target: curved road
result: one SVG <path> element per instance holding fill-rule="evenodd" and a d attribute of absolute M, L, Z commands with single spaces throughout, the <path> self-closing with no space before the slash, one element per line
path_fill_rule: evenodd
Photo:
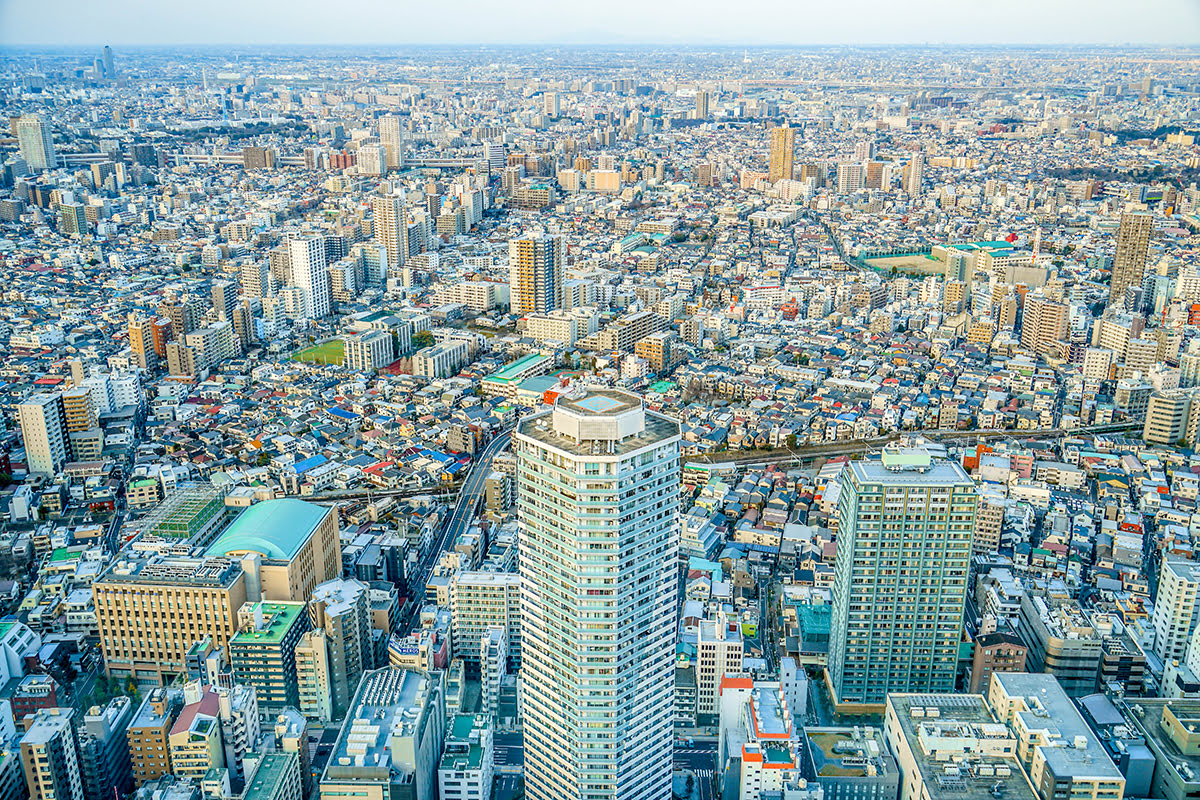
<path fill-rule="evenodd" d="M 474 516 L 476 507 L 484 492 L 485 480 L 491 472 L 491 465 L 495 456 L 509 445 L 512 435 L 512 429 L 507 429 L 498 435 L 487 444 L 473 463 L 468 476 L 462 484 L 458 494 L 457 503 L 443 527 L 441 537 L 422 562 L 422 584 L 428 577 L 429 573 L 439 557 L 468 527 Z"/>

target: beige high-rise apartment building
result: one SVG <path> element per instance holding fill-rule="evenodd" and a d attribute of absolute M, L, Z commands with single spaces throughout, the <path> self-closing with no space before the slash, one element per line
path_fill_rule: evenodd
<path fill-rule="evenodd" d="M 768 179 L 771 184 L 783 179 L 791 179 L 793 174 L 794 154 L 794 130 L 786 125 L 773 128 L 770 135 L 770 150 Z"/>
<path fill-rule="evenodd" d="M 379 139 L 386 152 L 386 167 L 389 171 L 401 168 L 403 164 L 403 131 L 401 125 L 402 119 L 394 115 L 389 115 L 379 119 Z"/>
<path fill-rule="evenodd" d="M 1050 345 L 1064 339 L 1067 333 L 1069 318 L 1069 308 L 1065 304 L 1034 294 L 1026 295 L 1021 328 L 1021 344 L 1040 354 Z"/>
<path fill-rule="evenodd" d="M 1140 285 L 1144 274 L 1148 254 L 1150 234 L 1153 228 L 1153 218 L 1151 214 L 1143 212 L 1126 212 L 1121 215 L 1113 264 L 1109 305 L 1123 302 L 1125 291 L 1130 285 Z"/>
<path fill-rule="evenodd" d="M 389 267 L 400 267 L 406 263 L 408 252 L 408 237 L 404 201 L 402 197 L 390 195 L 372 197 L 373 225 L 373 233 L 375 242 L 387 251 L 387 264 L 384 271 Z"/>
<path fill-rule="evenodd" d="M 532 313 L 546 313 L 562 306 L 564 260 L 564 244 L 561 236 L 538 233 L 524 235 L 509 242 L 510 298 L 511 312 L 516 315 Z"/>

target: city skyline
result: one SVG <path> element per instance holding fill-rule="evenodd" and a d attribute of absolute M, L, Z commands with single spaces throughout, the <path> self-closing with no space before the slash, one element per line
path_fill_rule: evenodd
<path fill-rule="evenodd" d="M 382 0 L 367 0 L 345 17 L 323 13 L 325 7 L 313 0 L 291 3 L 283 16 L 275 3 L 220 0 L 205 5 L 209 13 L 200 18 L 185 8 L 160 3 L 148 9 L 132 0 L 116 0 L 102 4 L 66 0 L 51 26 L 34 3 L 9 1 L 0 5 L 0 46 L 56 44 L 60 45 L 229 44 L 509 44 L 532 45 L 624 44 L 729 45 L 736 46 L 854 44 L 1062 44 L 1179 45 L 1200 42 L 1200 6 L 1187 0 L 1148 0 L 1132 16 L 1122 0 L 1099 0 L 1080 15 L 1078 4 L 1059 1 L 1016 0 L 1006 4 L 1000 16 L 989 6 L 925 0 L 901 4 L 867 0 L 851 8 L 784 4 L 773 0 L 752 0 L 739 6 L 739 15 L 728 15 L 727 5 L 710 1 L 700 5 L 671 0 L 650 5 L 621 0 L 609 5 L 606 22 L 581 13 L 564 13 L 561 7 L 543 0 L 526 0 L 478 9 L 447 26 L 438 8 L 409 7 L 399 11 Z M 373 13 L 386 24 L 365 27 L 358 22 Z M 626 30 L 617 20 L 637 19 L 636 31 Z M 235 28 L 226 23 L 232 14 L 241 21 Z M 395 17 L 396 33 L 385 21 Z"/>

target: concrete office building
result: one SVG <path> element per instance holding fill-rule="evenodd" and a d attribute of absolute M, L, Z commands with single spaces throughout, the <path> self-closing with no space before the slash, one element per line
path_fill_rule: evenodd
<path fill-rule="evenodd" d="M 1189 392 L 1181 390 L 1172 390 L 1163 392 L 1152 392 L 1148 400 L 1142 438 L 1149 444 L 1174 445 L 1186 439 L 1190 409 L 1192 400 Z"/>
<path fill-rule="evenodd" d="M 236 613 L 246 601 L 246 576 L 238 562 L 227 558 L 153 557 L 120 559 L 92 585 L 99 637 L 109 677 L 132 678 L 142 685 L 163 685 L 186 673 L 186 656 L 190 646 L 208 637 L 217 648 L 225 648 L 236 631 Z"/>
<path fill-rule="evenodd" d="M 220 704 L 216 691 L 210 687 L 202 688 L 194 684 L 184 690 L 184 704 L 167 737 L 171 771 L 177 778 L 203 778 L 209 769 L 226 767 L 226 763 L 219 716 Z"/>
<path fill-rule="evenodd" d="M 994 800 L 998 794 L 1006 800 L 1038 800 L 1039 796 L 1017 756 L 1017 740 L 1004 724 L 997 722 L 981 695 L 893 693 L 887 697 L 884 729 L 888 746 L 894 755 L 902 776 L 899 800 Z"/>
<path fill-rule="evenodd" d="M 1017 633 L 1028 649 L 1026 662 L 1030 671 L 1054 674 L 1070 697 L 1082 697 L 1095 691 L 1104 642 L 1075 600 L 1057 600 L 1031 594 L 1027 592 L 1021 598 Z"/>
<path fill-rule="evenodd" d="M 879 460 L 852 462 L 843 475 L 839 504 L 839 522 L 827 677 L 838 703 L 879 707 L 889 693 L 915 690 L 943 693 L 954 689 L 976 501 L 974 482 L 958 463 L 933 458 L 927 450 L 888 446 Z"/>
<path fill-rule="evenodd" d="M 34 394 L 16 407 L 26 453 L 26 464 L 29 472 L 56 475 L 70 457 L 65 410 L 61 392 Z"/>
<path fill-rule="evenodd" d="M 1053 675 L 1019 672 L 993 674 L 987 696 L 989 704 L 996 716 L 1017 734 L 1019 756 L 1029 772 L 1031 782 L 1045 799 L 1066 797 L 1090 800 L 1122 800 L 1126 779 L 1113 763 L 1105 749 Z"/>
<path fill-rule="evenodd" d="M 698 627 L 696 649 L 697 714 L 714 715 L 719 713 L 719 692 L 721 684 L 727 674 L 741 674 L 744 645 L 740 626 L 736 620 L 730 622 L 722 610 L 715 620 L 701 620 Z"/>
<path fill-rule="evenodd" d="M 465 341 L 448 340 L 438 344 L 423 348 L 412 355 L 412 374 L 429 378 L 445 378 L 454 375 L 469 362 L 469 347 Z"/>
<path fill-rule="evenodd" d="M 129 697 L 112 697 L 104 707 L 95 707 L 85 714 L 78 735 L 80 767 L 85 800 L 107 800 L 116 792 L 123 796 L 132 790 L 131 763 L 127 732 L 133 717 L 134 707 Z"/>
<path fill-rule="evenodd" d="M 1139 698 L 1135 701 L 1121 706 L 1125 716 L 1133 721 L 1136 727 L 1135 734 L 1140 734 L 1154 756 L 1152 781 L 1148 796 L 1165 800 L 1186 800 L 1200 795 L 1200 699 Z"/>
<path fill-rule="evenodd" d="M 353 370 L 372 372 L 388 365 L 395 360 L 394 341 L 390 333 L 382 331 L 368 331 L 343 337 L 345 345 L 345 366 Z"/>
<path fill-rule="evenodd" d="M 565 247 L 562 235 L 531 233 L 509 241 L 510 307 L 513 314 L 519 316 L 530 313 L 546 313 L 562 307 L 562 298 L 565 263 Z"/>
<path fill-rule="evenodd" d="M 74 725 L 75 711 L 70 708 L 43 708 L 36 712 L 20 741 L 20 749 L 26 786 L 31 800 L 86 800 L 79 758 L 78 741 Z"/>
<path fill-rule="evenodd" d="M 356 691 L 332 752 L 320 779 L 320 797 L 350 796 L 366 800 L 433 800 L 438 797 L 437 772 L 445 729 L 445 689 L 441 672 L 426 673 L 397 668 L 385 668 L 365 674 Z"/>
<path fill-rule="evenodd" d="M 678 545 L 679 423 L 645 409 L 640 398 L 619 390 L 592 390 L 560 395 L 552 411 L 522 419 L 516 433 L 520 521 L 519 550 L 523 589 L 521 625 L 526 788 L 532 800 L 644 800 L 665 798 L 670 794 L 677 580 L 675 573 Z"/>
<path fill-rule="evenodd" d="M 888 749 L 881 729 L 868 726 L 856 726 L 852 728 L 803 727 L 805 766 L 805 778 L 816 783 L 824 790 L 824 800 L 896 800 L 899 790 L 900 777 L 898 765 Z"/>
<path fill-rule="evenodd" d="M 297 645 L 295 651 L 298 696 L 299 700 L 298 708 L 305 718 L 318 723 L 329 723 L 334 717 L 332 683 L 329 660 L 329 640 L 323 630 L 310 630 L 303 635 Z"/>

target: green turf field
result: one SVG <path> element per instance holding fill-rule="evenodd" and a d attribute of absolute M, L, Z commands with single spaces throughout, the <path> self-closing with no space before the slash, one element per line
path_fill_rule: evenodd
<path fill-rule="evenodd" d="M 343 364 L 345 356 L 344 343 L 341 339 L 335 339 L 327 342 L 297 351 L 293 355 L 291 359 L 304 362 L 326 364 Z"/>

